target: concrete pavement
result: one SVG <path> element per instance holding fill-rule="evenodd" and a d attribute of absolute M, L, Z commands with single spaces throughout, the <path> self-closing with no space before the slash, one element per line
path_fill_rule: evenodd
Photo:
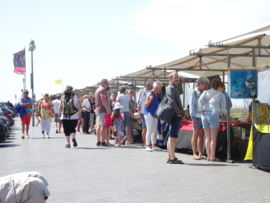
<path fill-rule="evenodd" d="M 54 203 L 123 202 L 151 202 L 155 203 L 160 202 L 269 202 L 270 174 L 264 171 L 247 168 L 251 164 L 245 162 L 232 164 L 226 163 L 211 163 L 203 160 L 197 161 L 193 160 L 191 155 L 178 153 L 177 157 L 186 163 L 183 165 L 171 165 L 166 163 L 167 155 L 167 151 L 157 152 L 146 152 L 140 144 L 129 146 L 104 148 L 96 147 L 96 136 L 77 134 L 78 147 L 65 148 L 65 139 L 64 134 L 55 134 L 55 129 L 52 123 L 50 139 L 42 139 L 40 127 L 30 127 L 30 139 L 21 140 L 20 121 L 16 117 L 10 140 L 0 144 L 0 156 L 1 164 L 0 177 L 20 172 L 29 171 L 36 171 L 42 173 L 49 183 L 48 189 L 52 193 L 47 202 Z"/>

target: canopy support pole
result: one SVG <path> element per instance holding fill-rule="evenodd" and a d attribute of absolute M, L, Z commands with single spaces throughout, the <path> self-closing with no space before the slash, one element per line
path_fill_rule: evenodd
<path fill-rule="evenodd" d="M 223 72 L 223 84 L 225 81 L 225 71 L 221 71 Z M 227 91 L 228 93 L 228 90 Z"/>
<path fill-rule="evenodd" d="M 183 82 L 183 106 L 185 109 L 185 82 Z"/>
<path fill-rule="evenodd" d="M 230 163 L 234 163 L 233 159 L 232 161 L 231 158 L 231 146 L 230 131 L 231 127 L 230 122 L 230 114 L 229 99 L 229 94 L 227 98 L 227 105 L 228 103 L 227 110 L 227 162 Z M 228 69 L 230 69 L 231 63 L 231 57 L 232 56 L 228 55 Z M 224 80 L 224 70 L 223 72 L 223 82 Z"/>

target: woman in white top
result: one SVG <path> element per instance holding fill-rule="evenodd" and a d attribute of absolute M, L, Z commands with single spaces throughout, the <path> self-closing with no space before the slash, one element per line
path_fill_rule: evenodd
<path fill-rule="evenodd" d="M 75 113 L 71 115 L 64 115 L 64 112 L 61 111 L 64 109 L 63 107 L 65 95 L 70 94 L 72 97 L 73 95 L 73 102 L 75 109 L 76 109 L 80 108 L 77 96 L 73 93 L 72 94 L 73 87 L 69 85 L 66 88 L 65 92 L 64 90 L 64 96 L 62 97 L 58 112 L 62 112 L 61 115 L 61 119 L 59 113 L 58 115 L 61 120 L 62 120 L 64 131 L 65 136 L 67 141 L 66 148 L 70 148 L 70 135 L 72 136 L 72 140 L 74 148 L 75 147 L 77 147 L 77 142 L 75 137 L 76 133 L 76 128 L 78 120 L 78 115 L 76 110 Z"/>
<path fill-rule="evenodd" d="M 210 161 L 221 161 L 215 157 L 215 153 L 218 133 L 219 132 L 220 118 L 227 115 L 226 104 L 225 97 L 223 93 L 222 93 L 224 89 L 224 83 L 218 80 L 213 80 L 212 83 L 212 89 L 203 92 L 198 102 L 199 111 L 200 111 L 202 115 L 201 118 L 204 130 L 206 135 L 205 144 L 206 149 L 207 153 L 207 160 Z"/>

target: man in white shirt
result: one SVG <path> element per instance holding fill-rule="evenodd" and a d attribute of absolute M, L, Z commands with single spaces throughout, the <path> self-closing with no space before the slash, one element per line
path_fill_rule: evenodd
<path fill-rule="evenodd" d="M 89 95 L 88 98 L 83 101 L 83 133 L 86 134 L 90 134 L 89 131 L 90 113 L 92 109 L 91 106 L 91 100 L 90 102 L 91 95 Z"/>
<path fill-rule="evenodd" d="M 61 128 L 62 124 L 61 120 L 58 120 L 58 111 L 59 107 L 61 100 L 60 102 L 61 98 L 61 95 L 57 95 L 57 97 L 52 103 L 54 107 L 55 114 L 54 115 L 54 123 L 56 131 L 57 134 L 58 132 L 61 133 Z M 59 123 L 59 126 L 56 125 Z"/>
<path fill-rule="evenodd" d="M 153 89 L 153 80 L 149 79 L 146 84 L 146 87 L 144 89 L 140 90 L 139 94 L 138 95 L 138 101 L 137 99 L 138 108 L 139 118 L 141 119 L 142 125 L 143 131 L 142 129 L 142 133 L 143 143 L 145 147 L 146 141 L 145 142 L 146 131 L 147 131 L 145 119 L 143 115 L 144 108 L 144 104 L 146 99 L 146 96 L 148 92 L 149 91 Z"/>

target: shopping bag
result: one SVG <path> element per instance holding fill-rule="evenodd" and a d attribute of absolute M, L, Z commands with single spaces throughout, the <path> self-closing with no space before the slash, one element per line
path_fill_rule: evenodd
<path fill-rule="evenodd" d="M 108 128 L 112 125 L 111 114 L 107 114 L 106 112 L 104 119 L 104 122 L 107 128 Z"/>
<path fill-rule="evenodd" d="M 173 108 L 169 102 L 169 101 L 166 94 L 165 95 L 159 105 L 155 113 L 154 117 L 159 118 L 161 120 L 165 121 L 167 123 L 171 123 L 171 121 L 172 119 L 175 114 L 175 112 Z"/>

